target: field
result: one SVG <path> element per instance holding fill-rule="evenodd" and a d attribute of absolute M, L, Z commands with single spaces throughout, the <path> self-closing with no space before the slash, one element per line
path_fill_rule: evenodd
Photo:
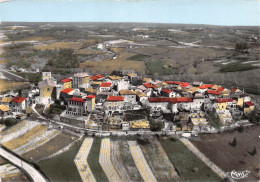
<path fill-rule="evenodd" d="M 45 143 L 40 146 L 21 155 L 25 158 L 31 160 L 32 160 L 36 162 L 47 158 L 63 149 L 76 140 L 76 137 L 73 136 L 69 134 L 63 133 L 61 133 Z"/>
<path fill-rule="evenodd" d="M 159 141 L 155 138 L 151 140 L 150 141 L 149 143 L 144 145 L 140 145 L 141 148 L 145 157 L 155 176 L 158 181 L 178 181 L 178 176 L 173 166 L 164 150 L 161 145 Z"/>
<path fill-rule="evenodd" d="M 0 94 L 4 92 L 6 92 L 12 90 L 16 90 L 29 86 L 29 83 L 27 82 L 17 82 L 11 81 L 0 79 Z"/>
<path fill-rule="evenodd" d="M 109 74 L 114 70 L 134 70 L 138 73 L 144 73 L 145 69 L 145 64 L 144 62 L 124 60 L 104 60 L 106 61 L 96 62 L 88 62 L 80 63 L 80 68 L 84 68 L 86 71 L 94 73 L 98 73 Z"/>
<path fill-rule="evenodd" d="M 58 181 L 81 181 L 81 178 L 74 162 L 74 158 L 78 152 L 81 146 L 82 142 L 77 142 L 70 150 L 65 152 L 60 155 L 56 156 L 56 157 L 41 161 L 37 163 L 37 164 L 44 173 L 50 180 L 55 182 Z"/>
<path fill-rule="evenodd" d="M 221 181 L 221 179 L 191 152 L 178 140 L 166 139 L 149 138 L 149 143 L 140 143 L 138 138 L 134 137 L 125 137 L 121 138 L 115 137 L 111 138 L 86 138 L 74 159 L 78 169 L 78 173 L 80 174 L 83 181 L 129 181 L 177 181 Z M 194 172 L 194 168 L 198 170 Z"/>
<path fill-rule="evenodd" d="M 251 171 L 248 176 L 248 178 L 245 178 L 244 181 L 250 180 L 254 181 L 258 181 L 260 179 L 259 172 L 260 157 L 259 150 L 260 152 L 259 137 L 259 132 L 260 126 L 255 126 L 253 127 L 245 128 L 244 132 L 240 132 L 232 133 L 227 132 L 222 134 L 200 135 L 202 140 L 197 142 L 192 143 L 197 146 L 200 150 L 202 152 L 210 159 L 221 168 L 226 172 L 231 172 L 232 170 L 241 171 L 247 170 Z M 234 147 L 230 145 L 234 138 L 235 137 L 237 141 L 237 146 Z M 254 147 L 256 147 L 257 153 L 254 157 L 250 154 L 253 150 Z"/>
<path fill-rule="evenodd" d="M 170 160 L 176 169 L 177 172 L 180 177 L 181 181 L 221 181 L 221 179 L 210 169 L 201 161 L 179 141 L 174 139 L 164 138 L 163 137 L 160 141 L 162 145 Z M 199 169 L 195 172 L 194 170 L 195 168 Z"/>
<path fill-rule="evenodd" d="M 45 44 L 40 46 L 36 46 L 33 48 L 40 50 L 45 50 L 49 49 L 52 50 L 65 48 L 68 49 L 73 49 L 77 50 L 80 49 L 83 44 L 82 42 L 53 42 L 55 43 Z"/>

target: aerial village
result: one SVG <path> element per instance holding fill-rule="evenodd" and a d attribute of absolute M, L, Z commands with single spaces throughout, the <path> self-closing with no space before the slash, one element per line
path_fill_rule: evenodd
<path fill-rule="evenodd" d="M 90 75 L 84 72 L 75 74 L 68 78 L 57 80 L 52 76 L 51 72 L 42 72 L 42 80 L 36 86 L 32 86 L 31 90 L 23 97 L 18 93 L 8 93 L 1 96 L 0 101 L 0 114 L 2 118 L 15 117 L 26 117 L 27 109 L 29 107 L 33 108 L 38 105 L 43 106 L 43 112 L 38 114 L 40 115 L 53 104 L 64 106 L 65 110 L 60 115 L 50 119 L 92 131 L 119 131 L 126 133 L 142 131 L 148 131 L 173 133 L 180 132 L 187 135 L 202 133 L 215 133 L 229 128 L 233 128 L 250 123 L 243 117 L 249 114 L 255 109 L 255 105 L 251 100 L 250 96 L 238 88 L 228 89 L 218 85 L 208 84 L 197 81 L 192 83 L 183 82 L 168 80 L 160 80 L 139 76 L 135 73 L 130 71 L 119 71 L 115 74 L 107 76 L 103 75 Z"/>

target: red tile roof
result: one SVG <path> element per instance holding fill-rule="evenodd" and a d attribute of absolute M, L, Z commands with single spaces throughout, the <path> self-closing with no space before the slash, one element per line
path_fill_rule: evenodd
<path fill-rule="evenodd" d="M 229 99 L 216 99 L 217 102 L 220 103 L 233 102 L 233 99 L 231 98 Z"/>
<path fill-rule="evenodd" d="M 67 94 L 74 90 L 75 89 L 71 89 L 67 88 L 61 91 L 62 92 Z"/>
<path fill-rule="evenodd" d="M 112 83 L 110 82 L 104 82 L 99 86 L 102 87 L 110 87 Z"/>
<path fill-rule="evenodd" d="M 156 86 L 149 83 L 143 83 L 143 85 L 147 88 L 156 88 Z"/>
<path fill-rule="evenodd" d="M 193 99 L 189 97 L 178 97 L 177 100 L 179 103 L 182 102 L 193 102 Z"/>
<path fill-rule="evenodd" d="M 92 80 L 95 80 L 105 77 L 103 76 L 99 74 L 100 75 L 96 75 L 89 78 Z"/>
<path fill-rule="evenodd" d="M 151 97 L 150 99 L 149 97 L 149 102 L 168 102 L 177 103 L 177 98 L 173 98 L 163 97 Z"/>
<path fill-rule="evenodd" d="M 107 99 L 107 101 L 124 101 L 124 97 L 122 96 L 109 96 Z"/>
<path fill-rule="evenodd" d="M 105 77 L 99 74 L 95 76 L 98 78 L 102 78 Z"/>
<path fill-rule="evenodd" d="M 174 103 L 189 102 L 193 102 L 192 98 L 186 97 L 181 97 L 175 98 L 177 97 L 172 98 L 162 97 L 151 97 L 150 99 L 149 97 L 149 102 L 169 102 Z"/>
<path fill-rule="evenodd" d="M 13 98 L 11 102 L 21 103 L 27 98 L 25 97 L 19 97 L 17 96 Z"/>
<path fill-rule="evenodd" d="M 72 97 L 74 98 L 71 98 L 67 101 L 72 101 L 77 102 L 86 103 L 86 100 L 82 98 Z"/>
<path fill-rule="evenodd" d="M 62 79 L 61 82 L 65 83 L 70 82 L 73 80 L 69 78 L 65 78 L 67 79 Z"/>
<path fill-rule="evenodd" d="M 172 91 L 173 90 L 167 89 L 163 89 L 160 91 L 166 93 L 170 94 Z"/>
<path fill-rule="evenodd" d="M 184 88 L 190 85 L 190 84 L 186 82 L 182 82 L 184 83 L 178 84 L 183 88 Z"/>
<path fill-rule="evenodd" d="M 239 89 L 238 88 L 234 88 L 230 91 L 235 92 Z"/>
<path fill-rule="evenodd" d="M 209 94 L 216 95 L 220 95 L 220 92 L 219 92 L 215 90 L 207 90 L 208 95 Z"/>
<path fill-rule="evenodd" d="M 221 92 L 226 88 L 222 87 L 218 87 L 217 91 L 220 92 Z"/>
<path fill-rule="evenodd" d="M 248 106 L 254 106 L 256 104 L 252 103 L 254 102 L 248 101 L 244 103 Z"/>
<path fill-rule="evenodd" d="M 92 98 L 90 99 L 97 97 L 94 95 L 90 95 L 85 98 Z"/>
<path fill-rule="evenodd" d="M 202 85 L 197 88 L 204 89 L 212 88 L 214 85 L 211 85 L 207 84 L 206 85 Z"/>

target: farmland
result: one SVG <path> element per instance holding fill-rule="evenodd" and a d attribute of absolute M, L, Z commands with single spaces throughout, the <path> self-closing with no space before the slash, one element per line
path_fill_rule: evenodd
<path fill-rule="evenodd" d="M 17 82 L 11 81 L 0 79 L 0 93 L 2 93 L 12 90 L 17 90 L 21 88 L 28 87 L 29 85 L 29 83 L 27 82 Z"/>
<path fill-rule="evenodd" d="M 225 27 L 201 25 L 183 25 L 167 24 L 163 25 L 155 24 L 113 24 L 85 23 L 81 24 L 73 23 L 53 23 L 49 24 L 39 23 L 19 23 L 26 26 L 33 31 L 29 34 L 18 29 L 10 30 L 7 28 L 13 24 L 5 22 L 2 26 L 3 33 L 8 37 L 3 43 L 8 43 L 3 47 L 7 51 L 3 53 L 1 61 L 8 66 L 23 67 L 51 71 L 57 74 L 62 74 L 73 73 L 76 71 L 85 71 L 91 74 L 109 74 L 115 70 L 132 70 L 140 74 L 152 76 L 153 75 L 169 79 L 174 78 L 179 81 L 193 81 L 201 80 L 207 82 L 219 82 L 226 85 L 242 87 L 246 86 L 251 93 L 258 93 L 259 87 L 259 74 L 249 80 L 251 73 L 259 72 L 259 39 L 254 43 L 249 41 L 250 35 L 258 35 L 258 27 Z M 127 40 L 138 47 L 124 46 L 108 47 L 104 49 L 97 48 L 98 44 L 117 39 L 122 39 Z M 225 59 L 238 61 L 234 63 L 223 65 L 216 64 L 216 62 Z M 72 55 L 67 58 L 66 54 L 61 54 L 61 49 L 72 50 Z M 134 31 L 134 26 L 141 27 L 145 27 L 150 30 L 140 31 Z M 243 43 L 248 50 L 236 49 Z M 148 38 L 141 38 L 141 34 L 147 34 Z M 220 75 L 229 75 L 230 79 L 224 79 L 228 76 L 218 76 Z M 30 45 L 34 45 L 18 48 L 22 45 Z M 241 74 L 245 76 L 236 76 Z M 14 47 L 15 51 L 11 48 Z"/>
<path fill-rule="evenodd" d="M 202 141 L 193 142 L 205 155 L 226 172 L 229 172 L 233 170 L 240 171 L 248 170 L 251 171 L 248 176 L 245 180 L 249 180 L 256 181 L 260 179 L 259 174 L 259 167 L 260 159 L 258 151 L 260 151 L 259 140 L 259 126 L 252 127 L 246 128 L 243 132 L 227 132 L 222 134 L 204 135 L 200 135 Z M 233 147 L 230 144 L 235 137 L 237 141 L 237 146 Z M 255 146 L 258 153 L 254 156 L 250 154 Z M 217 146 L 217 150 L 215 150 Z"/>
<path fill-rule="evenodd" d="M 146 144 L 142 144 L 138 142 L 133 138 L 129 137 L 117 138 L 111 137 L 113 138 L 86 138 L 80 148 L 77 148 L 78 152 L 74 160 L 80 175 L 83 181 L 163 181 L 177 181 L 182 180 L 186 181 L 191 179 L 195 180 L 212 181 L 220 181 L 220 178 L 185 147 L 181 142 L 168 139 L 149 138 L 150 142 Z M 199 168 L 197 172 L 191 172 L 195 167 Z M 66 153 L 49 160 L 55 160 Z M 187 157 L 190 161 L 182 161 Z M 184 154 L 183 159 L 179 159 L 182 154 Z"/>

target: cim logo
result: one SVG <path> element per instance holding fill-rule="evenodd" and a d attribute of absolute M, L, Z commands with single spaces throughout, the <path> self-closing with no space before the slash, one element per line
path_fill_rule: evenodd
<path fill-rule="evenodd" d="M 248 177 L 248 174 L 251 172 L 247 170 L 245 171 L 237 171 L 233 170 L 230 172 L 227 173 L 232 177 L 230 178 L 237 179 L 242 179 Z"/>

